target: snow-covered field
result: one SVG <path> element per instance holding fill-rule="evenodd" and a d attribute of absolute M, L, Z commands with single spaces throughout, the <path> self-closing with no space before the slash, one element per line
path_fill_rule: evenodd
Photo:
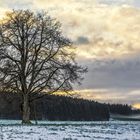
<path fill-rule="evenodd" d="M 0 123 L 0 140 L 140 140 L 140 122 L 127 122 L 119 121 L 99 122 L 53 122 L 41 121 L 40 120 L 39 125 L 25 126 L 20 125 L 20 121 L 13 121 L 1 120 Z"/>

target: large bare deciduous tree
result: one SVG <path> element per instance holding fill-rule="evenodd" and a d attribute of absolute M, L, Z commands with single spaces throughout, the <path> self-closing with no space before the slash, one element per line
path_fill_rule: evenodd
<path fill-rule="evenodd" d="M 22 123 L 30 123 L 30 102 L 38 98 L 41 98 L 43 94 L 41 93 L 51 94 L 58 91 L 67 91 L 72 90 L 72 85 L 76 82 L 80 82 L 82 78 L 82 73 L 86 72 L 86 68 L 79 66 L 75 61 L 75 55 L 72 50 L 72 45 L 71 41 L 62 34 L 61 28 L 61 24 L 54 19 L 50 18 L 45 12 L 37 13 L 32 12 L 28 10 L 14 10 L 11 12 L 7 13 L 4 19 L 0 23 L 0 79 L 1 89 L 6 90 L 13 91 L 21 95 L 23 103 L 22 106 L 23 110 L 22 117 Z M 35 96 L 39 94 L 41 96 Z"/>

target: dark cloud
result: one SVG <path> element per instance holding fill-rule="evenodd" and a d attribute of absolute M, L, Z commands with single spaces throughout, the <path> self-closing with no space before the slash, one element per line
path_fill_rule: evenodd
<path fill-rule="evenodd" d="M 90 71 L 85 75 L 85 79 L 80 87 L 76 88 L 83 89 L 92 89 L 94 90 L 87 94 L 90 95 L 90 98 L 96 100 L 103 102 L 120 103 L 126 103 L 133 104 L 137 102 L 140 102 L 140 57 L 138 54 L 135 56 L 128 56 L 124 58 L 117 59 L 97 60 L 99 61 L 91 60 L 93 61 L 79 62 L 82 64 L 86 63 Z M 98 95 L 102 97 L 101 99 L 96 98 L 95 95 Z M 86 97 L 83 92 L 83 95 L 81 94 L 82 97 Z M 96 93 L 95 89 L 97 89 Z"/>
<path fill-rule="evenodd" d="M 112 88 L 116 89 L 127 88 L 139 88 L 140 86 L 140 57 L 130 57 L 132 58 L 125 59 L 111 60 L 95 61 L 88 63 L 87 63 L 89 68 L 89 72 L 86 76 L 86 78 L 84 82 L 84 86 L 88 88 Z"/>
<path fill-rule="evenodd" d="M 75 42 L 75 44 L 79 45 L 88 44 L 90 43 L 87 37 L 81 36 L 79 36 Z"/>
<path fill-rule="evenodd" d="M 134 6 L 136 7 L 140 7 L 140 0 L 134 0 L 133 3 Z"/>

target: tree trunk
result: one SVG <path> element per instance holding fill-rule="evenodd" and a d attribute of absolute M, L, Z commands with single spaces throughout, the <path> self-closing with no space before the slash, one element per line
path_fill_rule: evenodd
<path fill-rule="evenodd" d="M 30 117 L 30 109 L 29 100 L 29 96 L 27 94 L 23 96 L 23 106 L 22 119 L 22 124 L 31 124 Z"/>
<path fill-rule="evenodd" d="M 35 124 L 37 125 L 38 124 L 37 120 L 36 111 L 36 105 L 34 100 L 33 104 L 34 112 L 34 116 Z"/>

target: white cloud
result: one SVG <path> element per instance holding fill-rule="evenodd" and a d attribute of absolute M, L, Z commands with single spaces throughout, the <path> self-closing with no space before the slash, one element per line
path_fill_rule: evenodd
<path fill-rule="evenodd" d="M 107 57 L 113 56 L 114 58 L 123 56 L 130 55 L 140 50 L 140 44 L 139 40 L 140 28 L 140 10 L 135 8 L 131 6 L 121 5 L 119 6 L 114 4 L 113 6 L 107 5 L 97 4 L 97 2 L 90 0 L 85 1 L 85 0 L 78 1 L 74 0 L 67 1 L 65 0 L 61 4 L 58 0 L 48 1 L 43 0 L 41 1 L 37 0 L 33 1 L 34 5 L 33 7 L 36 9 L 40 8 L 41 9 L 49 10 L 49 12 L 52 16 L 57 18 L 62 24 L 63 29 L 65 34 L 70 37 L 75 42 L 79 36 L 87 37 L 90 43 L 86 44 L 81 44 L 77 51 L 79 59 L 95 59 L 93 58 L 103 59 Z M 132 0 L 128 2 L 120 0 L 117 2 L 122 3 L 130 4 L 134 2 Z"/>

